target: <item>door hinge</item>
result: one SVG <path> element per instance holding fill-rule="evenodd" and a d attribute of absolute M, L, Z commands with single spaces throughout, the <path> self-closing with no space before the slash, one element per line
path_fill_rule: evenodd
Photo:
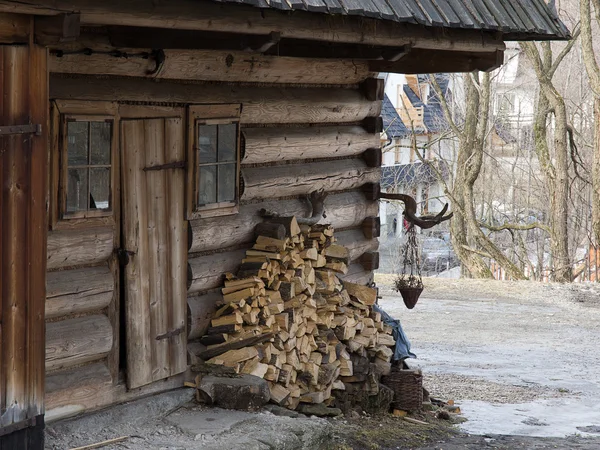
<path fill-rule="evenodd" d="M 146 167 L 142 170 L 147 171 L 153 171 L 169 169 L 182 169 L 186 167 L 186 162 L 184 161 L 177 161 L 173 162 L 167 163 L 164 164 Z"/>
<path fill-rule="evenodd" d="M 156 336 L 155 340 L 162 340 L 167 339 L 171 337 L 176 336 L 184 332 L 184 328 L 182 327 L 179 328 L 175 329 L 168 331 L 168 332 L 161 335 Z"/>
<path fill-rule="evenodd" d="M 8 135 L 25 134 L 34 134 L 38 136 L 42 134 L 42 124 L 28 124 L 26 125 L 18 125 L 0 126 L 0 136 Z"/>

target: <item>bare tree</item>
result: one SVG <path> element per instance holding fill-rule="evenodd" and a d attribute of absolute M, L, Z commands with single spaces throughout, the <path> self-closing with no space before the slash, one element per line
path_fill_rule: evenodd
<path fill-rule="evenodd" d="M 537 45 L 532 42 L 522 42 L 521 46 L 532 66 L 536 75 L 540 90 L 535 111 L 534 134 L 536 153 L 545 177 L 545 181 L 550 197 L 550 239 L 552 255 L 553 279 L 559 282 L 572 282 L 572 262 L 569 251 L 569 232 L 568 228 L 570 204 L 569 194 L 570 190 L 570 181 L 569 172 L 570 154 L 568 134 L 569 125 L 565 100 L 553 82 L 553 77 L 564 58 L 574 46 L 575 38 L 564 47 L 562 51 L 554 58 L 551 44 L 547 42 Z M 552 115 L 554 119 L 553 142 L 553 158 L 548 143 L 548 121 Z"/>
<path fill-rule="evenodd" d="M 480 174 L 483 165 L 485 144 L 489 128 L 491 82 L 489 73 L 484 73 L 480 76 L 476 72 L 463 75 L 465 90 L 465 112 L 463 122 L 457 123 L 439 85 L 434 76 L 430 76 L 430 80 L 440 100 L 446 118 L 459 143 L 454 181 L 452 188 L 446 187 L 446 194 L 452 200 L 455 216 L 451 223 L 451 238 L 455 252 L 471 276 L 478 278 L 493 278 L 492 273 L 484 258 L 494 259 L 503 267 L 512 279 L 527 279 L 523 273 L 482 231 L 475 210 L 474 186 Z"/>
<path fill-rule="evenodd" d="M 593 44 L 592 17 L 592 10 L 590 0 L 580 0 L 581 38 L 581 48 L 590 86 L 594 94 L 594 137 L 592 167 L 592 234 L 593 242 L 596 247 L 600 244 L 600 131 L 600 68 L 596 59 Z M 600 0 L 593 0 L 593 8 L 596 21 L 600 23 Z"/>

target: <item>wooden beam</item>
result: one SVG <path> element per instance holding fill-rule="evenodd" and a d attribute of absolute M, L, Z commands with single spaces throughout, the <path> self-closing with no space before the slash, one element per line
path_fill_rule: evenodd
<path fill-rule="evenodd" d="M 30 18 L 26 16 L 18 14 L 0 13 L 0 44 L 27 43 L 29 39 L 30 29 Z"/>
<path fill-rule="evenodd" d="M 110 227 L 104 228 L 93 228 L 76 231 L 70 230 L 53 231 L 48 233 L 48 242 L 47 269 L 53 269 L 99 263 L 108 260 L 113 253 L 114 245 L 114 230 Z"/>
<path fill-rule="evenodd" d="M 369 148 L 363 152 L 362 157 L 368 167 L 381 167 L 383 159 L 382 150 L 379 146 L 374 148 Z"/>
<path fill-rule="evenodd" d="M 158 73 L 149 76 L 148 72 L 155 67 L 155 61 L 151 58 L 143 58 L 139 56 L 116 57 L 102 46 L 93 47 L 91 55 L 79 52 L 84 46 L 71 44 L 68 48 L 77 48 L 78 53 L 69 53 L 73 50 L 57 45 L 50 55 L 50 72 L 55 73 L 91 75 L 107 75 L 164 79 L 169 80 L 187 80 L 237 82 L 319 84 L 356 84 L 372 75 L 366 61 L 338 60 L 329 60 L 313 58 L 294 58 L 275 56 L 254 55 L 240 51 L 188 50 L 164 50 L 165 58 Z M 119 48 L 120 54 L 135 55 L 149 54 L 151 46 L 144 48 Z"/>
<path fill-rule="evenodd" d="M 35 18 L 34 30 L 35 34 L 35 40 L 37 44 L 46 46 L 59 43 L 73 41 L 79 37 L 80 33 L 80 15 L 77 13 L 71 13 L 67 14 L 61 14 L 54 16 L 39 16 Z"/>
<path fill-rule="evenodd" d="M 290 128 L 244 128 L 242 132 L 245 138 L 245 156 L 242 164 L 260 164 L 264 163 L 328 157 L 356 156 L 371 148 L 378 147 L 380 143 L 380 135 L 367 133 L 361 126 L 333 126 L 331 127 Z"/>
<path fill-rule="evenodd" d="M 379 181 L 382 172 L 377 168 L 368 168 L 362 160 L 356 159 L 309 163 L 300 165 L 286 165 L 266 167 L 244 168 L 242 172 L 245 188 L 242 200 L 246 201 L 264 198 L 272 198 L 307 194 L 313 191 L 323 189 L 328 192 L 354 189 L 365 183 Z"/>
<path fill-rule="evenodd" d="M 245 257 L 245 250 L 238 250 L 234 251 L 214 254 L 188 259 L 188 294 L 196 293 L 216 288 L 221 286 L 223 281 L 225 272 L 236 272 L 241 264 L 241 260 Z"/>
<path fill-rule="evenodd" d="M 381 225 L 380 218 L 376 216 L 371 216 L 365 218 L 361 225 L 364 235 L 369 239 L 380 237 L 380 229 Z"/>
<path fill-rule="evenodd" d="M 113 346 L 113 333 L 111 323 L 105 315 L 95 315 L 48 323 L 46 327 L 46 370 L 51 371 L 70 367 L 80 364 L 101 359 L 107 356 Z"/>
<path fill-rule="evenodd" d="M 110 25 L 166 28 L 259 34 L 265 35 L 274 32 L 280 32 L 282 38 L 306 39 L 311 40 L 397 46 L 411 44 L 415 48 L 422 48 L 461 51 L 487 51 L 491 49 L 505 49 L 504 45 L 498 33 L 478 30 L 444 29 L 443 34 L 436 29 L 413 24 L 397 23 L 361 17 L 309 13 L 295 10 L 293 15 L 280 11 L 252 7 L 244 5 L 224 5 L 202 0 L 171 0 L 167 2 L 158 2 L 151 0 L 23 0 L 18 2 L 0 0 L 0 12 L 7 12 L 42 15 L 53 15 L 66 12 L 80 12 L 82 25 Z"/>
<path fill-rule="evenodd" d="M 99 362 L 47 375 L 46 381 L 46 420 L 50 422 L 84 413 L 88 413 L 100 408 L 115 404 L 121 403 L 157 393 L 175 389 L 182 387 L 187 374 L 178 375 L 137 389 L 128 390 L 124 383 L 113 384 L 109 370 L 104 363 Z M 193 397 L 193 390 L 189 389 L 190 401 Z"/>
<path fill-rule="evenodd" d="M 190 235 L 190 252 L 195 253 L 215 250 L 252 243 L 254 239 L 254 228 L 265 220 L 258 214 L 261 209 L 274 211 L 283 216 L 290 216 L 305 217 L 310 213 L 305 202 L 300 199 L 288 199 L 286 200 L 268 200 L 257 203 L 251 203 L 241 206 L 239 214 L 232 216 L 226 216 L 193 220 L 189 221 Z M 327 217 L 320 222 L 331 224 L 336 230 L 361 226 L 365 217 L 377 215 L 378 209 L 378 203 L 366 201 L 363 195 L 359 192 L 345 192 L 338 194 L 332 194 L 325 198 L 324 207 Z"/>
<path fill-rule="evenodd" d="M 216 306 L 217 302 L 222 301 L 223 297 L 220 292 L 214 292 L 204 295 L 187 297 L 187 321 L 188 341 L 198 339 L 204 335 L 210 326 L 210 322 L 213 317 L 216 310 Z"/>
<path fill-rule="evenodd" d="M 46 319 L 59 317 L 72 314 L 80 314 L 104 309 L 108 306 L 113 298 L 115 287 L 115 281 L 112 272 L 106 264 L 105 266 L 50 272 L 47 277 L 47 294 L 45 310 Z"/>
<path fill-rule="evenodd" d="M 385 84 L 385 80 L 380 78 L 367 78 L 362 82 L 360 86 L 361 90 L 367 99 L 371 101 L 380 101 L 384 99 Z"/>
<path fill-rule="evenodd" d="M 244 124 L 273 123 L 337 123 L 358 122 L 367 117 L 380 118 L 381 103 L 367 101 L 359 90 L 336 88 L 270 87 L 244 87 L 222 84 L 201 84 L 157 83 L 152 80 L 128 79 L 101 79 L 90 77 L 66 78 L 51 74 L 50 81 L 50 98 L 65 99 L 119 101 L 149 101 L 188 104 L 186 103 L 240 103 L 244 105 L 240 120 Z"/>
<path fill-rule="evenodd" d="M 503 50 L 493 49 L 488 52 L 468 52 L 421 49 L 413 49 L 409 54 L 397 61 L 369 61 L 369 68 L 375 72 L 404 73 L 402 74 L 433 73 L 468 72 L 476 70 L 483 71 L 491 71 L 496 69 L 503 64 Z"/>

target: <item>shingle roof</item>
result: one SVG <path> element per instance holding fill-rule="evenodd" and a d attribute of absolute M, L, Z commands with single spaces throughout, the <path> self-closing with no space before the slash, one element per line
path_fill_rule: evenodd
<path fill-rule="evenodd" d="M 402 138 L 410 135 L 410 133 L 402 121 L 397 111 L 394 107 L 387 95 L 385 95 L 382 105 L 382 109 L 381 116 L 383 120 L 383 128 L 388 138 Z"/>
<path fill-rule="evenodd" d="M 224 3 L 242 3 L 258 7 L 287 11 L 298 10 L 320 13 L 360 16 L 422 25 L 428 27 L 459 28 L 502 32 L 504 40 L 548 39 L 569 39 L 570 33 L 554 12 L 554 0 L 550 0 L 550 6 L 543 0 L 214 0 Z"/>
<path fill-rule="evenodd" d="M 425 128 L 417 128 L 415 131 L 419 133 L 433 133 L 446 130 L 448 128 L 448 124 L 442 109 L 441 102 L 435 90 L 431 87 L 428 95 L 427 102 L 424 102 L 411 88 L 407 83 L 403 87 L 403 92 L 414 108 L 423 108 L 423 121 Z M 448 101 L 450 102 L 451 93 L 449 89 L 449 79 L 448 74 L 436 74 L 435 77 L 437 82 L 440 87 L 442 92 Z M 429 82 L 429 75 L 419 75 L 417 79 L 421 82 Z"/>

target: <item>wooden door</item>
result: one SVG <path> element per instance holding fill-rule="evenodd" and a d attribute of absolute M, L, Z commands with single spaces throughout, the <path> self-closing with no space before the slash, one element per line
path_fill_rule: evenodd
<path fill-rule="evenodd" d="M 130 389 L 186 371 L 186 306 L 187 242 L 186 223 L 184 219 L 184 181 L 185 171 L 178 163 L 185 161 L 184 129 L 182 118 L 153 118 L 149 119 L 121 120 L 122 176 L 123 198 L 122 206 L 124 249 L 130 258 L 125 268 L 125 303 L 127 370 L 127 384 Z"/>

